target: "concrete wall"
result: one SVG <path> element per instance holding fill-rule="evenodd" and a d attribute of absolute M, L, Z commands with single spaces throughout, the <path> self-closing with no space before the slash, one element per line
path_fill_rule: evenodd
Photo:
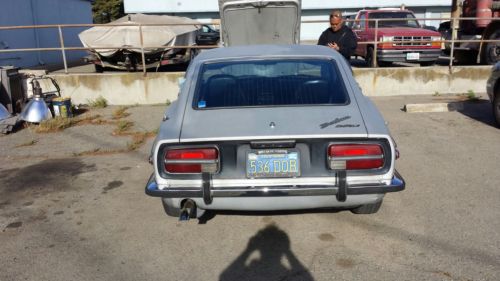
<path fill-rule="evenodd" d="M 455 67 L 454 72 L 450 74 L 447 67 L 435 67 L 429 68 L 411 67 L 368 69 L 353 69 L 356 78 L 365 95 L 370 96 L 424 95 L 441 94 L 463 94 L 471 90 L 478 94 L 485 93 L 486 81 L 490 74 L 490 66 L 468 66 L 466 67 Z M 64 74 L 52 75 L 58 82 L 62 91 L 62 95 L 71 97 L 75 104 L 86 103 L 100 96 L 106 98 L 109 104 L 118 105 L 151 104 L 164 104 L 168 100 L 172 101 L 177 98 L 178 90 L 177 78 L 183 77 L 184 73 L 148 73 L 145 78 L 142 73 L 79 74 Z M 44 91 L 50 91 L 50 84 L 41 84 Z"/>
<path fill-rule="evenodd" d="M 83 24 L 92 23 L 91 1 L 87 0 L 2 0 L 0 11 L 0 26 L 21 26 L 55 24 Z M 58 31 L 55 27 L 48 29 L 0 30 L 0 49 L 60 47 Z M 56 52 L 34 52 L 0 53 L 0 65 L 13 65 L 21 67 L 26 67 L 44 64 L 62 64 L 62 53 L 58 51 Z M 70 47 L 82 46 L 77 35 L 86 28 L 64 28 L 63 31 L 65 46 Z M 66 51 L 67 60 L 80 60 L 85 54 L 85 52 L 79 51 Z"/>
<path fill-rule="evenodd" d="M 491 72 L 491 66 L 463 66 L 463 67 L 453 67 L 453 73 L 450 73 L 448 67 L 434 67 L 424 68 L 418 67 L 363 69 L 354 69 L 355 76 L 362 89 L 364 94 L 368 96 L 384 96 L 407 95 L 431 95 L 436 93 L 443 94 L 460 94 L 467 93 L 470 89 L 476 93 L 484 93 L 486 90 L 486 82 Z"/>
<path fill-rule="evenodd" d="M 51 75 L 58 83 L 61 89 L 62 96 L 71 97 L 74 104 L 87 104 L 89 100 L 94 100 L 101 95 L 112 105 L 156 104 L 165 104 L 167 100 L 172 101 L 177 99 L 178 91 L 178 78 L 183 77 L 184 73 L 178 72 L 176 73 L 148 73 L 146 77 L 141 73 L 122 73 L 100 74 L 69 74 Z M 45 91 L 49 91 L 54 89 L 46 79 L 41 88 Z"/>

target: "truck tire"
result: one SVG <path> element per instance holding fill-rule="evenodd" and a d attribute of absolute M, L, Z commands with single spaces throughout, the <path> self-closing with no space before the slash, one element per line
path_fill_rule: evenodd
<path fill-rule="evenodd" d="M 500 127 L 500 91 L 497 91 L 497 92 L 493 100 L 493 113 L 497 126 Z"/>
<path fill-rule="evenodd" d="M 369 46 L 366 53 L 365 60 L 368 67 L 373 67 L 373 60 L 374 48 L 371 46 Z M 374 66 L 376 67 L 379 65 Z"/>
<path fill-rule="evenodd" d="M 487 43 L 484 49 L 483 54 L 483 61 L 485 64 L 492 65 L 496 63 L 496 62 L 500 60 L 500 42 L 489 42 L 491 43 Z M 488 36 L 487 40 L 499 40 L 500 38 L 500 30 L 495 30 L 492 34 Z"/>
<path fill-rule="evenodd" d="M 420 63 L 419 62 L 420 66 L 425 67 L 431 66 L 435 64 L 435 61 L 424 61 L 426 62 L 421 62 Z"/>
<path fill-rule="evenodd" d="M 362 205 L 353 209 L 351 209 L 351 212 L 355 214 L 372 214 L 377 213 L 380 208 L 382 204 L 383 200 L 381 200 L 375 203 Z"/>

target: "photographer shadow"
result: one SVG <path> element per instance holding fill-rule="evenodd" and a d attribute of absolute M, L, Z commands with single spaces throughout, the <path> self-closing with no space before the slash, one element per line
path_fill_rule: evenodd
<path fill-rule="evenodd" d="M 249 241 L 245 250 L 221 273 L 220 280 L 307 280 L 305 281 L 314 280 L 310 272 L 306 269 L 292 252 L 290 248 L 290 239 L 286 233 L 275 225 L 268 225 L 267 227 L 257 232 Z"/>

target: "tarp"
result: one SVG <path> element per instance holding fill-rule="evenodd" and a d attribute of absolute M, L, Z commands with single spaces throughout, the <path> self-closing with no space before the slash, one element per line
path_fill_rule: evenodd
<path fill-rule="evenodd" d="M 195 31 L 201 26 L 200 22 L 184 17 L 161 15 L 130 14 L 110 23 L 111 24 L 188 24 L 186 25 L 145 26 L 142 26 L 143 39 L 143 43 L 145 47 L 145 53 L 153 53 L 164 50 L 166 48 L 147 48 L 147 46 L 177 46 L 185 44 L 192 44 L 195 39 Z M 79 34 L 79 38 L 84 46 L 90 48 L 94 48 L 111 47 L 123 49 L 127 49 L 132 46 L 141 46 L 139 26 L 96 26 L 84 31 Z M 95 51 L 104 56 L 111 56 L 119 50 L 115 49 L 97 49 Z M 188 35 L 188 33 L 193 33 L 192 40 L 174 40 L 181 35 Z M 131 51 L 140 52 L 140 49 L 128 49 Z"/>

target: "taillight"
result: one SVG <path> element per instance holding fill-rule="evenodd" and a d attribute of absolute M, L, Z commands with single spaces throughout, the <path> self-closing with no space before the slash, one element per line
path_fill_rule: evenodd
<path fill-rule="evenodd" d="M 218 171 L 219 154 L 217 148 L 184 148 L 180 149 L 170 149 L 165 152 L 165 170 L 169 173 L 197 173 L 208 172 L 213 173 Z"/>
<path fill-rule="evenodd" d="M 377 144 L 333 144 L 328 147 L 329 164 L 331 169 L 338 170 L 357 170 L 378 169 L 384 167 L 384 156 L 382 147 Z"/>

